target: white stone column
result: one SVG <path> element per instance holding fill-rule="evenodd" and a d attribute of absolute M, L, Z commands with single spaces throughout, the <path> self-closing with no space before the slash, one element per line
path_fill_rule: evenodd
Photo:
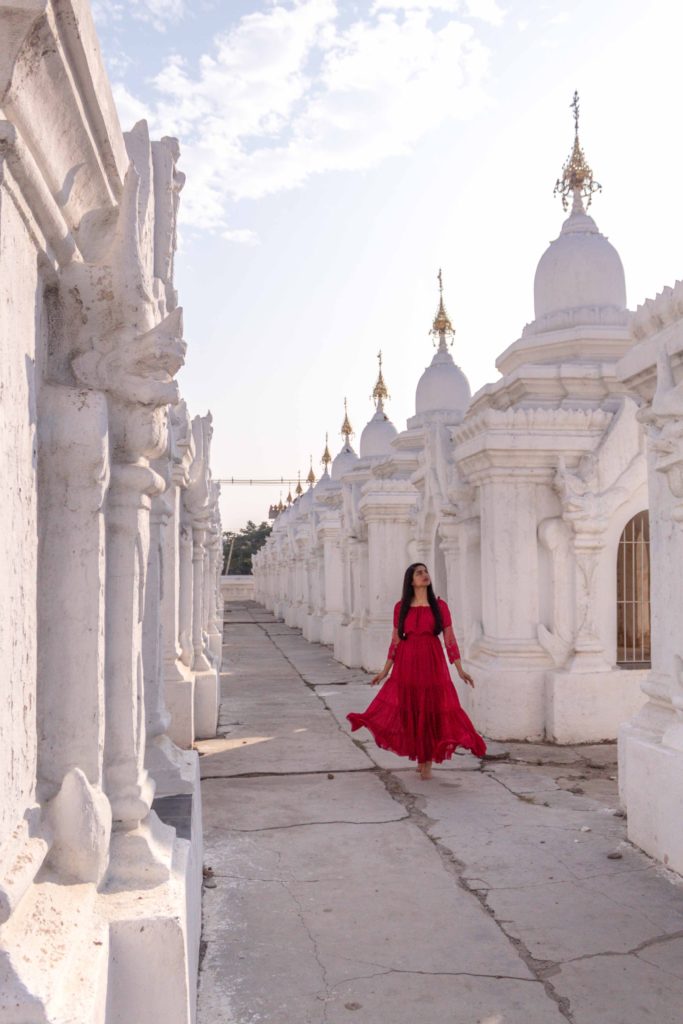
<path fill-rule="evenodd" d="M 360 513 L 367 527 L 368 577 L 368 617 L 363 639 L 363 667 L 369 671 L 376 671 L 384 665 L 393 627 L 393 608 L 401 595 L 403 576 L 409 562 L 408 545 L 411 533 L 410 526 L 416 498 L 415 489 L 409 481 L 379 479 L 372 479 L 364 486 L 360 506 Z"/>
<path fill-rule="evenodd" d="M 326 644 L 334 643 L 336 630 L 342 622 L 343 606 L 343 571 L 341 549 L 341 524 L 338 512 L 327 511 L 324 515 L 320 530 L 320 535 L 323 548 L 324 572 L 324 612 L 321 629 L 321 641 Z"/>
<path fill-rule="evenodd" d="M 480 483 L 482 604 L 484 637 L 481 646 L 495 658 L 514 658 L 521 656 L 527 659 L 535 653 L 541 654 L 537 639 L 537 625 L 539 621 L 537 523 L 533 513 L 537 506 L 536 487 L 541 481 L 535 476 L 524 476 L 518 468 L 513 475 L 505 476 L 499 473 L 483 478 Z"/>
<path fill-rule="evenodd" d="M 103 507 L 109 476 L 107 401 L 104 394 L 45 384 L 41 392 L 38 439 L 39 508 L 37 725 L 38 735 L 38 792 L 52 836 L 51 864 L 57 871 L 80 881 L 100 882 L 108 865 L 112 810 L 102 790 L 105 711 L 104 669 L 105 665 L 105 528 Z"/>
<path fill-rule="evenodd" d="M 442 520 L 439 526 L 438 542 L 444 554 L 450 608 L 460 649 L 464 658 L 471 654 L 481 634 L 481 595 L 480 560 L 474 561 L 479 552 L 480 540 L 480 521 L 478 516 L 462 521 Z"/>
<path fill-rule="evenodd" d="M 169 486 L 165 496 L 171 511 L 168 525 L 164 535 L 164 585 L 161 612 L 162 616 L 163 674 L 166 704 L 170 717 L 167 733 L 174 744 L 188 750 L 195 740 L 194 711 L 194 675 L 191 669 L 191 652 L 192 587 L 191 552 L 187 539 L 187 528 L 182 521 L 182 493 L 188 482 L 188 468 L 193 456 L 189 420 L 185 409 L 171 420 L 175 425 Z"/>

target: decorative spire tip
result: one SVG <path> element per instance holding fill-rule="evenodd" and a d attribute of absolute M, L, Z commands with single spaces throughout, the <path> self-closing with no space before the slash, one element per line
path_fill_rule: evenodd
<path fill-rule="evenodd" d="M 328 434 L 326 431 L 325 440 L 325 448 L 321 459 L 321 463 L 324 467 L 324 471 L 327 472 L 328 466 L 332 462 L 332 458 L 329 449 Z"/>
<path fill-rule="evenodd" d="M 573 196 L 573 208 L 583 212 L 583 200 L 587 199 L 586 208 L 590 206 L 593 194 L 602 191 L 602 186 L 594 179 L 592 170 L 587 161 L 579 140 L 579 122 L 580 108 L 578 91 L 575 91 L 570 106 L 573 112 L 574 124 L 574 142 L 572 150 L 563 168 L 561 177 L 556 182 L 552 195 L 561 195 L 563 208 L 566 212 L 569 206 L 569 199 Z"/>
<path fill-rule="evenodd" d="M 437 277 L 439 284 L 439 306 L 430 333 L 435 337 L 439 337 L 439 342 L 438 347 L 439 351 L 447 351 L 446 335 L 450 336 L 452 342 L 455 332 L 449 317 L 445 309 L 443 297 L 443 284 L 442 271 L 440 267 Z"/>
<path fill-rule="evenodd" d="M 382 372 L 382 354 L 380 349 L 377 356 L 379 367 L 378 377 L 372 393 L 371 397 L 375 402 L 377 409 L 383 408 L 383 402 L 389 399 L 389 393 L 384 380 Z"/>
<path fill-rule="evenodd" d="M 309 456 L 310 460 L 310 467 L 309 472 L 306 478 L 307 482 L 310 488 L 316 483 L 316 477 L 313 470 L 312 465 L 312 454 Z"/>
<path fill-rule="evenodd" d="M 345 443 L 349 445 L 349 439 L 353 434 L 353 430 L 348 417 L 347 404 L 347 399 L 344 397 L 344 413 L 345 411 L 344 419 L 341 430 L 341 434 L 345 439 Z"/>

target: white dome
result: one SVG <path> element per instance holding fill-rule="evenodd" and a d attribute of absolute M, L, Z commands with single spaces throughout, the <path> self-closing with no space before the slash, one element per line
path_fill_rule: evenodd
<path fill-rule="evenodd" d="M 623 310 L 626 306 L 625 278 L 622 262 L 615 248 L 599 231 L 593 219 L 578 204 L 564 223 L 559 237 L 552 242 L 541 258 L 537 268 L 534 284 L 535 316 L 537 320 L 560 312 L 584 308 L 608 307 Z"/>
<path fill-rule="evenodd" d="M 467 378 L 461 369 L 457 367 L 448 351 L 439 349 L 419 380 L 416 392 L 416 415 L 437 411 L 457 411 L 464 415 L 471 398 L 471 391 Z"/>
<path fill-rule="evenodd" d="M 339 480 L 343 475 L 353 469 L 355 465 L 358 461 L 358 457 L 351 445 L 346 441 L 342 448 L 332 462 L 331 475 L 333 481 Z"/>
<path fill-rule="evenodd" d="M 314 486 L 313 490 L 316 496 L 334 486 L 326 467 L 320 478 Z"/>
<path fill-rule="evenodd" d="M 360 444 L 360 454 L 361 458 L 390 454 L 391 450 L 391 442 L 397 435 L 397 430 L 386 415 L 380 402 L 375 414 L 365 427 L 361 435 Z"/>

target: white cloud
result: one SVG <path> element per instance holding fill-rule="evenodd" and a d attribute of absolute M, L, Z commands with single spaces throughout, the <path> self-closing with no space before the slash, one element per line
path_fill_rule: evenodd
<path fill-rule="evenodd" d="M 228 241 L 252 246 L 260 244 L 260 240 L 256 232 L 250 229 L 227 229 L 222 232 L 222 237 Z"/>
<path fill-rule="evenodd" d="M 114 22 L 120 22 L 124 17 L 129 16 L 152 25 L 157 31 L 164 32 L 168 26 L 181 20 L 186 14 L 185 0 L 128 0 L 127 4 L 118 0 L 93 0 L 92 8 L 94 18 L 97 24 L 104 25 Z"/>
<path fill-rule="evenodd" d="M 243 16 L 230 31 L 218 36 L 210 53 L 205 53 L 194 68 L 178 56 L 171 58 L 153 80 L 153 102 L 144 105 L 120 85 L 115 92 L 124 125 L 147 115 L 154 133 L 179 136 L 188 183 L 183 193 L 183 219 L 196 227 L 230 232 L 227 214 L 231 203 L 246 198 L 255 199 L 301 185 L 313 175 L 331 171 L 369 169 L 389 157 L 411 152 L 420 138 L 450 119 L 471 117 L 486 101 L 484 87 L 488 66 L 488 52 L 478 39 L 473 26 L 453 12 L 432 26 L 430 13 L 438 6 L 443 12 L 463 8 L 452 0 L 403 0 L 402 5 L 385 0 L 383 8 L 342 25 L 337 0 L 276 0 L 265 10 Z M 496 6 L 493 0 L 469 0 L 466 6 Z"/>
<path fill-rule="evenodd" d="M 455 14 L 464 14 L 472 18 L 484 21 L 496 26 L 501 25 L 506 13 L 495 0 L 374 0 L 371 12 L 376 13 L 382 11 L 431 13 L 436 12 L 443 12 Z"/>

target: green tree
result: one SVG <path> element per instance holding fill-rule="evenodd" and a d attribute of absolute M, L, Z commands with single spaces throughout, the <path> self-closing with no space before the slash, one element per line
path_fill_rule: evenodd
<path fill-rule="evenodd" d="M 238 575 L 250 575 L 252 571 L 252 557 L 265 543 L 272 529 L 271 525 L 263 520 L 258 526 L 251 520 L 238 532 L 231 532 L 227 531 L 223 533 L 223 574 Z"/>

